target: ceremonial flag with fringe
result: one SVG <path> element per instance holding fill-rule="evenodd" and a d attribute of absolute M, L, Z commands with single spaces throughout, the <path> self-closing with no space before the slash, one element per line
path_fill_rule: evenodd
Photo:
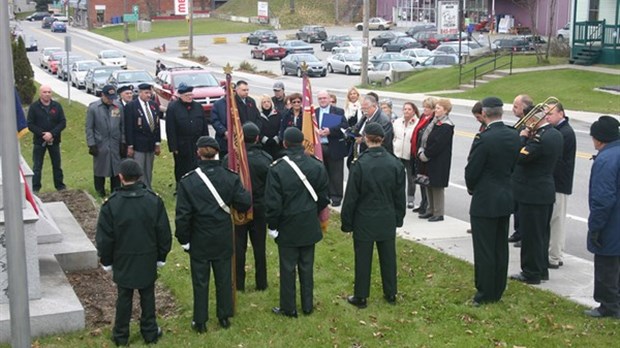
<path fill-rule="evenodd" d="M 15 103 L 16 113 L 17 135 L 19 139 L 29 132 L 27 122 L 24 111 L 22 107 L 21 101 L 20 97 L 16 88 L 15 89 Z"/>
<path fill-rule="evenodd" d="M 252 191 L 250 173 L 246 149 L 244 141 L 243 131 L 235 99 L 231 81 L 232 77 L 227 72 L 226 77 L 226 90 L 227 118 L 227 130 L 228 136 L 227 140 L 228 148 L 228 168 L 239 174 L 242 183 L 244 187 L 251 195 Z M 235 225 L 243 225 L 253 220 L 253 209 L 251 208 L 245 212 L 239 212 L 231 207 L 231 214 Z"/>
<path fill-rule="evenodd" d="M 312 104 L 312 89 L 308 75 L 304 72 L 302 83 L 302 90 L 303 88 L 302 99 L 303 114 L 302 121 L 302 132 L 304 136 L 304 141 L 303 145 L 307 154 L 313 155 L 322 161 L 323 161 L 322 147 L 320 141 L 320 137 L 318 134 L 318 124 Z M 319 214 L 319 219 L 322 230 L 324 234 L 327 230 L 329 216 L 329 208 L 325 207 Z"/>

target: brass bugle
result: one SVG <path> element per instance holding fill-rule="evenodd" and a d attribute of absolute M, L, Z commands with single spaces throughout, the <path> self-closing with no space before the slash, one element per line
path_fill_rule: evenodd
<path fill-rule="evenodd" d="M 556 97 L 550 96 L 542 102 L 537 104 L 523 117 L 513 126 L 517 129 L 521 129 L 524 127 L 531 131 L 537 129 L 538 125 L 544 120 L 545 116 L 554 110 L 559 101 Z"/>

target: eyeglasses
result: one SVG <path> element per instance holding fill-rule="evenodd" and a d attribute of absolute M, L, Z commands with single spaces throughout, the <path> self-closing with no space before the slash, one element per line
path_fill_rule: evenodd
<path fill-rule="evenodd" d="M 292 104 L 299 104 L 302 102 L 299 100 L 294 100 L 296 101 L 291 101 Z"/>

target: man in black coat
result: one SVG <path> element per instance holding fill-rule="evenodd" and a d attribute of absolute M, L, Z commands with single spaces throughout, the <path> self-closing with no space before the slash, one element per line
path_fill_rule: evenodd
<path fill-rule="evenodd" d="M 318 124 L 320 139 L 322 146 L 323 162 L 326 168 L 329 178 L 329 193 L 332 205 L 335 207 L 340 206 L 343 194 L 344 159 L 347 155 L 347 147 L 343 131 L 341 131 L 349 127 L 344 112 L 344 110 L 331 104 L 329 93 L 323 90 L 317 94 L 319 106 L 315 111 L 315 116 Z"/>
<path fill-rule="evenodd" d="M 215 130 L 215 138 L 219 145 L 220 149 L 220 155 L 224 156 L 228 153 L 227 132 L 227 108 L 226 97 L 222 97 L 213 104 L 211 111 L 211 121 L 212 125 Z"/>
<path fill-rule="evenodd" d="M 134 289 L 139 290 L 141 307 L 140 330 L 146 343 L 156 343 L 163 333 L 157 325 L 155 307 L 155 281 L 157 277 L 157 268 L 163 267 L 171 247 L 171 232 L 166 210 L 162 199 L 138 181 L 143 172 L 141 168 L 133 159 L 125 159 L 120 165 L 120 179 L 123 186 L 114 192 L 102 205 L 97 224 L 96 243 L 101 264 L 104 270 L 113 272 L 113 279 L 117 286 L 118 294 L 115 321 L 113 332 L 113 341 L 118 345 L 127 345 L 129 338 L 129 327 Z"/>
<path fill-rule="evenodd" d="M 265 190 L 265 214 L 269 232 L 278 245 L 280 274 L 280 305 L 272 309 L 273 313 L 297 318 L 295 287 L 297 271 L 299 276 L 301 299 L 301 307 L 304 314 L 309 315 L 313 310 L 313 297 L 314 279 L 313 274 L 315 245 L 323 238 L 318 213 L 329 204 L 328 191 L 328 178 L 324 165 L 316 158 L 305 154 L 302 144 L 304 138 L 302 132 L 294 127 L 289 127 L 284 133 L 285 156 L 275 161 L 269 170 Z"/>
<path fill-rule="evenodd" d="M 361 106 L 363 116 L 354 127 L 356 139 L 356 146 L 359 145 L 358 153 L 360 154 L 368 147 L 363 143 L 363 139 L 362 135 L 366 123 L 375 122 L 380 124 L 384 130 L 384 134 L 385 134 L 382 145 L 391 153 L 393 153 L 393 126 L 389 117 L 385 115 L 378 105 L 377 97 L 369 94 L 364 96 Z"/>
<path fill-rule="evenodd" d="M 178 88 L 179 98 L 168 105 L 166 113 L 166 130 L 169 151 L 173 153 L 175 164 L 175 181 L 178 183 L 182 176 L 196 167 L 198 162 L 196 142 L 202 136 L 209 135 L 207 118 L 201 104 L 193 100 L 193 87 L 181 83 Z"/>
<path fill-rule="evenodd" d="M 151 84 L 143 83 L 138 86 L 139 90 L 139 94 L 138 98 L 126 105 L 124 109 L 125 115 L 125 136 L 127 148 L 127 156 L 134 159 L 141 167 L 144 173 L 142 181 L 150 188 L 152 187 L 152 179 L 154 158 L 160 154 L 161 150 L 160 144 L 161 140 L 159 106 L 151 99 L 152 95 Z"/>
<path fill-rule="evenodd" d="M 249 87 L 247 82 L 243 80 L 239 80 L 235 86 L 235 98 L 241 124 L 244 124 L 249 121 L 258 124 L 259 112 L 258 107 L 255 100 L 249 96 Z"/>
<path fill-rule="evenodd" d="M 517 132 L 502 122 L 503 103 L 499 98 L 489 97 L 482 100 L 482 117 L 481 122 L 486 128 L 476 135 L 471 147 L 465 172 L 465 179 L 468 191 L 472 196 L 470 207 L 470 217 L 474 252 L 475 284 L 477 291 L 473 299 L 474 305 L 500 301 L 506 286 L 509 257 L 508 246 L 508 233 L 510 216 L 514 207 L 514 201 L 511 182 L 511 177 L 519 153 L 520 141 Z"/>
<path fill-rule="evenodd" d="M 287 111 L 286 106 L 286 101 L 285 88 L 284 83 L 280 81 L 276 81 L 273 86 L 273 91 L 274 95 L 272 98 L 273 105 L 274 107 L 280 115 L 284 115 Z"/>
<path fill-rule="evenodd" d="M 33 134 L 33 185 L 32 189 L 36 194 L 41 188 L 41 180 L 43 164 L 46 150 L 49 152 L 52 164 L 54 185 L 57 190 L 65 190 L 64 177 L 61 165 L 61 153 L 60 149 L 61 137 L 61 132 L 66 128 L 66 119 L 62 106 L 56 101 L 52 100 L 52 90 L 50 86 L 46 85 L 41 85 L 39 89 L 39 99 L 30 105 L 27 118 L 28 128 Z"/>
<path fill-rule="evenodd" d="M 549 280 L 548 265 L 548 255 L 550 232 L 550 222 L 555 196 L 553 173 L 557 161 L 562 153 L 563 141 L 561 133 L 545 120 L 541 120 L 539 124 L 532 130 L 526 128 L 520 132 L 522 146 L 512 179 L 514 197 L 519 207 L 519 226 L 522 240 L 521 257 L 521 272 L 510 276 L 511 279 L 531 284 L 540 284 L 541 280 Z"/>

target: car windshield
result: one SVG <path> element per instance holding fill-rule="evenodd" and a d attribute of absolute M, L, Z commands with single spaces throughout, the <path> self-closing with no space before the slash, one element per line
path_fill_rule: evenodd
<path fill-rule="evenodd" d="M 198 74 L 176 75 L 174 77 L 174 81 L 175 89 L 177 89 L 181 83 L 185 83 L 189 86 L 198 88 L 201 87 L 218 87 L 219 83 L 217 79 L 212 75 L 208 73 L 201 73 L 203 74 Z"/>
<path fill-rule="evenodd" d="M 411 69 L 412 67 L 409 63 L 403 62 L 395 62 L 390 65 L 392 65 L 392 69 L 400 70 Z"/>
<path fill-rule="evenodd" d="M 347 54 L 345 55 L 344 56 L 344 60 L 347 61 L 361 61 L 361 55 L 357 54 Z"/>
<path fill-rule="evenodd" d="M 78 70 L 81 71 L 86 71 L 93 67 L 95 67 L 101 65 L 97 62 L 95 61 L 93 62 L 88 62 L 78 63 L 77 66 Z"/>
<path fill-rule="evenodd" d="M 118 83 L 141 82 L 148 82 L 152 81 L 152 78 L 147 72 L 143 71 L 134 71 L 132 72 L 125 72 L 119 73 L 117 77 Z"/>
<path fill-rule="evenodd" d="M 306 46 L 306 44 L 302 41 L 294 41 L 290 43 L 290 46 L 298 46 L 296 47 L 302 46 Z"/>
<path fill-rule="evenodd" d="M 334 40 L 339 41 L 350 41 L 352 40 L 351 36 L 347 35 L 342 35 L 344 36 L 338 36 L 334 37 Z"/>
<path fill-rule="evenodd" d="M 122 56 L 122 54 L 118 51 L 103 51 L 101 54 L 102 58 L 121 58 Z"/>
<path fill-rule="evenodd" d="M 96 77 L 108 77 L 111 73 L 114 70 L 102 69 L 98 69 L 94 71 L 95 78 Z"/>
<path fill-rule="evenodd" d="M 313 55 L 312 55 L 306 54 L 308 55 L 298 55 L 299 62 L 300 61 L 312 62 L 316 62 L 320 61 L 318 58 Z"/>

